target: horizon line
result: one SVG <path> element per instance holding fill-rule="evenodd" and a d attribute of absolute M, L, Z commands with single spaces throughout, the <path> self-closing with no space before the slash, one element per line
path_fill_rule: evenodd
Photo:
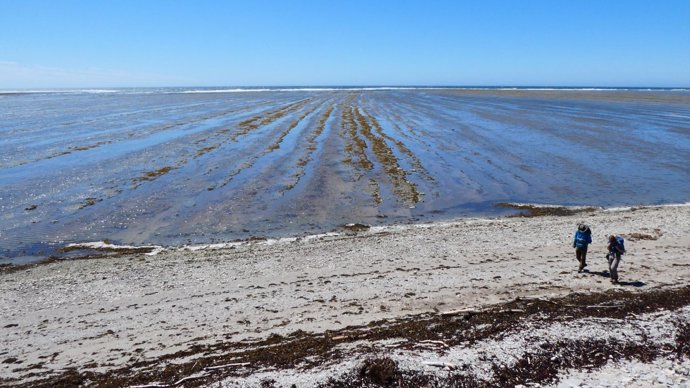
<path fill-rule="evenodd" d="M 624 85 L 612 86 L 588 85 L 494 85 L 422 84 L 316 84 L 253 85 L 227 85 L 220 84 L 216 85 L 187 85 L 165 86 L 73 86 L 51 87 L 26 87 L 4 88 L 0 87 L 0 91 L 79 90 L 116 89 L 158 89 L 171 88 L 185 89 L 198 88 L 203 89 L 216 88 L 239 89 L 276 89 L 280 88 L 287 89 L 318 89 L 333 88 L 337 89 L 356 88 L 384 88 L 449 89 L 556 89 L 609 89 L 613 90 L 620 89 L 690 89 L 690 86 L 628 86 Z"/>

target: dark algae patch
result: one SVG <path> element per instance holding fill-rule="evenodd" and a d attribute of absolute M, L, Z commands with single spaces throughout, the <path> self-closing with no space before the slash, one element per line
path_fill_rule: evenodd
<path fill-rule="evenodd" d="M 496 207 L 503 208 L 514 209 L 520 211 L 512 217 L 530 217 L 553 216 L 570 216 L 583 213 L 591 213 L 600 210 L 594 207 L 579 207 L 575 208 L 571 207 L 553 206 L 543 206 L 524 204 L 517 204 L 501 202 L 495 204 Z"/>
<path fill-rule="evenodd" d="M 365 112 L 360 112 L 360 108 L 353 109 L 360 131 L 372 146 L 372 150 L 374 154 L 392 183 L 396 194 L 403 202 L 409 205 L 413 205 L 420 201 L 420 196 L 415 185 L 410 182 L 407 178 L 407 172 L 401 168 L 398 159 L 391 148 L 386 141 L 387 137 L 383 133 L 382 129 L 376 120 Z"/>
<path fill-rule="evenodd" d="M 152 181 L 164 175 L 177 168 L 172 166 L 166 166 L 156 170 L 148 171 L 141 176 L 137 178 L 133 179 L 133 184 L 134 183 L 136 187 L 143 182 Z"/>
<path fill-rule="evenodd" d="M 214 150 L 220 146 L 221 145 L 217 143 L 210 146 L 204 147 L 196 151 L 195 157 L 200 157 Z"/>
<path fill-rule="evenodd" d="M 412 160 L 413 166 L 418 161 L 414 155 L 403 143 L 392 138 L 384 132 L 376 118 L 368 113 L 354 101 L 357 96 L 353 95 L 341 108 L 341 123 L 342 129 L 341 136 L 346 139 L 344 163 L 353 167 L 358 179 L 366 175 L 369 179 L 368 190 L 377 205 L 381 205 L 384 200 L 381 194 L 381 185 L 389 184 L 398 202 L 408 207 L 413 206 L 422 200 L 416 185 L 408 179 L 408 172 L 403 169 L 399 159 L 391 145 L 395 145 L 402 155 L 405 155 Z"/>
<path fill-rule="evenodd" d="M 375 346 L 375 341 L 396 340 L 395 345 L 386 345 L 387 350 L 420 350 L 424 341 L 440 341 L 447 347 L 471 345 L 480 341 L 501 338 L 520 328 L 525 321 L 533 322 L 538 327 L 585 318 L 607 318 L 614 325 L 638 319 L 639 314 L 676 310 L 690 305 L 690 285 L 680 288 L 642 292 L 614 291 L 590 294 L 576 294 L 554 299 L 517 299 L 482 310 L 448 314 L 427 313 L 394 320 L 381 320 L 365 325 L 318 333 L 297 331 L 285 336 L 273 334 L 266 339 L 253 342 L 225 342 L 208 345 L 193 345 L 188 349 L 154 360 L 140 361 L 101 373 L 71 369 L 27 383 L 10 380 L 0 380 L 1 386 L 32 387 L 77 386 L 84 384 L 96 387 L 116 387 L 161 382 L 170 385 L 185 378 L 184 387 L 206 386 L 227 378 L 245 376 L 264 369 L 305 371 L 327 365 L 335 365 L 355 357 L 363 357 L 364 361 L 355 368 L 332 377 L 320 386 L 327 387 L 420 387 L 510 387 L 520 384 L 556 382 L 559 370 L 566 368 L 596 369 L 611 361 L 626 360 L 652 361 L 661 355 L 675 357 L 688 356 L 690 352 L 690 328 L 687 321 L 678 320 L 676 340 L 662 344 L 644 341 L 622 343 L 615 340 L 594 338 L 553 340 L 535 338 L 536 346 L 519 357 L 513 365 L 506 365 L 496 360 L 487 360 L 492 377 L 485 381 L 467 372 L 470 365 L 449 365 L 442 375 L 404 369 Z M 359 345 L 347 351 L 337 345 L 356 341 Z M 264 386 L 275 386 L 275 381 L 265 380 Z"/>
<path fill-rule="evenodd" d="M 146 172 L 140 179 L 141 180 L 152 180 L 171 171 L 174 168 L 170 166 L 166 166 L 161 168 L 157 170 L 151 171 Z"/>
<path fill-rule="evenodd" d="M 239 123 L 239 128 L 243 131 L 242 134 L 270 124 L 292 112 L 300 109 L 306 105 L 312 99 L 304 99 L 306 100 L 299 101 L 271 111 L 251 118 L 243 121 Z"/>
<path fill-rule="evenodd" d="M 343 128 L 350 137 L 345 149 L 349 157 L 345 161 L 349 164 L 356 160 L 355 165 L 364 170 L 370 170 L 375 166 L 369 159 L 365 151 L 368 147 L 367 144 L 363 138 L 359 136 L 357 124 L 354 119 L 355 108 L 351 106 L 342 110 L 342 118 Z"/>
<path fill-rule="evenodd" d="M 90 197 L 85 199 L 84 200 L 82 203 L 79 208 L 82 209 L 91 206 L 95 205 L 97 203 L 103 201 L 101 200 L 103 199 L 99 198 Z"/>
<path fill-rule="evenodd" d="M 358 223 L 353 223 L 349 224 L 346 224 L 341 227 L 344 231 L 354 233 L 363 232 L 367 231 L 371 228 L 369 225 Z"/>

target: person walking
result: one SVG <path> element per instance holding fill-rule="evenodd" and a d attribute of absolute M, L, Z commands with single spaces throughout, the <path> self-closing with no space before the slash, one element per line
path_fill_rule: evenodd
<path fill-rule="evenodd" d="M 608 239 L 608 246 L 607 244 L 608 252 L 607 257 L 609 268 L 611 283 L 615 284 L 619 284 L 618 277 L 618 273 L 617 269 L 621 259 L 621 255 L 626 252 L 622 245 L 614 235 L 610 235 Z"/>
<path fill-rule="evenodd" d="M 579 263 L 578 273 L 581 273 L 587 265 L 586 260 L 588 246 L 592 241 L 591 234 L 591 230 L 588 226 L 584 224 L 580 224 L 577 230 L 574 235 L 573 246 L 576 250 L 576 257 Z"/>

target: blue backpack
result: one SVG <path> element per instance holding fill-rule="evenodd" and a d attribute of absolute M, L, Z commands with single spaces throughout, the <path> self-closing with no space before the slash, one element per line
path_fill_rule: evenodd
<path fill-rule="evenodd" d="M 591 235 L 586 233 L 586 232 L 578 230 L 575 235 L 574 242 L 575 247 L 578 248 L 586 248 L 588 244 L 592 242 L 591 239 Z"/>
<path fill-rule="evenodd" d="M 623 236 L 617 235 L 615 237 L 620 248 L 622 249 L 623 253 L 625 253 L 624 240 Z"/>

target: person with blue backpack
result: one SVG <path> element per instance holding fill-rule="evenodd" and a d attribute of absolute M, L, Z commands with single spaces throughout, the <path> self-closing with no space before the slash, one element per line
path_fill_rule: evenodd
<path fill-rule="evenodd" d="M 587 265 L 586 260 L 588 246 L 592 241 L 590 228 L 584 224 L 580 224 L 574 236 L 573 246 L 576 250 L 576 257 L 579 263 L 578 273 L 582 272 Z"/>
<path fill-rule="evenodd" d="M 607 258 L 609 266 L 609 271 L 612 284 L 620 284 L 618 280 L 618 274 L 617 269 L 621 259 L 621 255 L 625 253 L 624 242 L 623 238 L 619 236 L 610 235 L 608 239 L 608 246 L 607 244 L 608 251 Z"/>

